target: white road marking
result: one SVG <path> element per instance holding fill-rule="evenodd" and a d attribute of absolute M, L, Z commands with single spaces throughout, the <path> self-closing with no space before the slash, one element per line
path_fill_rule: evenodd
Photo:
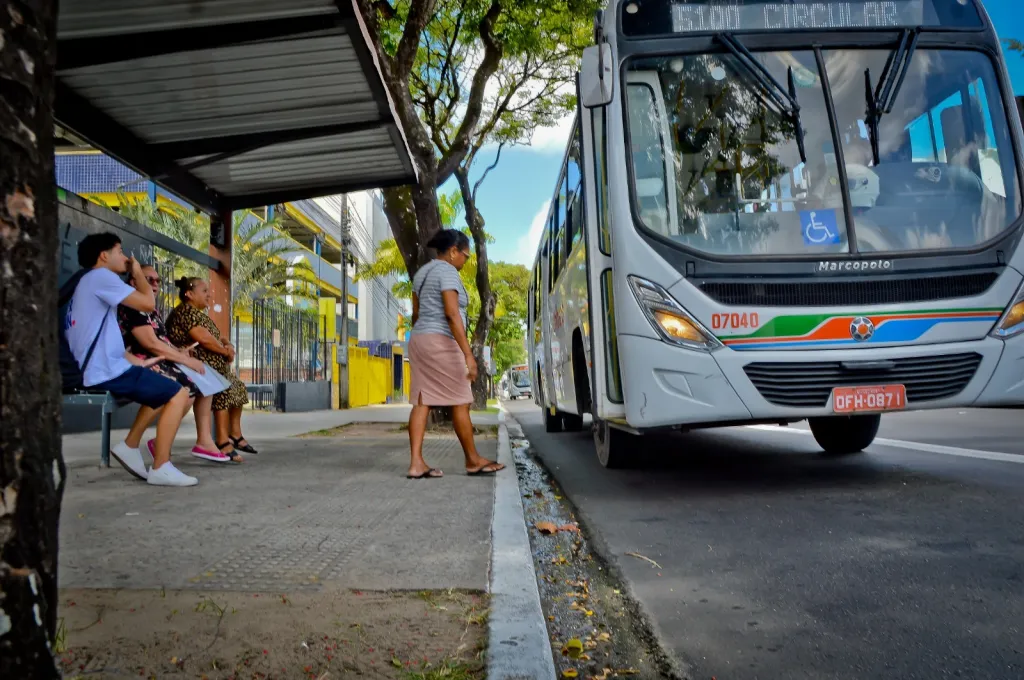
<path fill-rule="evenodd" d="M 872 445 L 878 445 L 951 456 L 1013 463 L 1024 464 L 1024 455 L 1012 454 L 969 449 L 932 444 L 880 438 L 876 438 Z M 804 435 L 813 434 L 808 430 L 768 425 L 751 425 L 746 427 L 750 429 L 777 432 L 786 432 Z"/>

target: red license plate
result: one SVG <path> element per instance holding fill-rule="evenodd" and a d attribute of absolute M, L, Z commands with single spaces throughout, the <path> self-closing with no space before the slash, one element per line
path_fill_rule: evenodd
<path fill-rule="evenodd" d="M 906 390 L 904 385 L 883 385 L 881 386 L 844 387 L 837 387 L 833 389 L 833 412 L 840 413 L 875 412 L 901 410 L 906 408 Z"/>

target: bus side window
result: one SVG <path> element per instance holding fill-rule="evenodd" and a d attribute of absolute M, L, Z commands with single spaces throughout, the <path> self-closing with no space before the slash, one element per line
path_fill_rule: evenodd
<path fill-rule="evenodd" d="M 582 236 L 582 228 L 584 217 L 584 206 L 581 195 L 582 189 L 582 175 L 580 169 L 580 129 L 578 125 L 574 127 L 567 163 L 567 189 L 569 196 L 569 214 L 568 218 L 569 224 L 567 231 L 568 252 L 572 252 L 580 241 Z"/>
<path fill-rule="evenodd" d="M 930 113 L 925 113 L 909 124 L 906 129 L 909 136 L 913 162 L 938 162 L 938 150 L 934 127 Z"/>
<path fill-rule="evenodd" d="M 556 204 L 549 220 L 550 237 L 549 246 L 550 250 L 549 257 L 549 275 L 548 288 L 549 292 L 553 290 L 555 282 L 559 274 L 559 257 L 560 231 L 558 227 L 558 217 L 557 196 L 556 198 Z"/>
<path fill-rule="evenodd" d="M 611 255 L 611 241 L 607 205 L 608 186 L 607 181 L 607 164 L 606 139 L 604 126 L 605 118 L 605 111 L 603 107 L 593 111 L 593 128 L 595 157 L 593 161 L 595 165 L 597 213 L 598 217 L 600 238 L 599 242 L 601 252 L 606 255 Z"/>
<path fill-rule="evenodd" d="M 977 129 L 976 136 L 978 143 L 977 152 L 982 181 L 991 192 L 1005 198 L 1007 194 L 1001 164 L 999 142 L 996 138 L 994 125 L 986 91 L 982 80 L 978 79 L 969 86 L 970 111 L 978 116 L 979 120 L 974 120 L 974 125 Z M 1008 139 L 1007 144 L 1002 151 L 1009 151 Z"/>

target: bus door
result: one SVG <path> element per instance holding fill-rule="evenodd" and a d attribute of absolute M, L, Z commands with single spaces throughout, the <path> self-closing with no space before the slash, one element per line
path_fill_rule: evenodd
<path fill-rule="evenodd" d="M 591 396 L 594 417 L 604 420 L 623 420 L 625 415 L 615 323 L 614 290 L 612 271 L 612 242 L 608 196 L 606 107 L 587 109 L 579 107 L 583 155 L 584 194 L 586 206 L 584 225 L 588 269 L 590 330 L 589 335 Z"/>

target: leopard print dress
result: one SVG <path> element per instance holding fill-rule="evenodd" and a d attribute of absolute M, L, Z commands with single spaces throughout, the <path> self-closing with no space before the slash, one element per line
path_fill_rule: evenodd
<path fill-rule="evenodd" d="M 221 342 L 221 333 L 208 314 L 187 303 L 180 303 L 166 318 L 166 327 L 169 338 L 173 344 L 181 349 L 194 343 L 189 331 L 196 327 L 203 327 Z M 226 357 L 206 349 L 199 345 L 193 351 L 193 356 L 207 364 L 230 381 L 232 385 L 228 389 L 213 396 L 212 409 L 216 411 L 244 407 L 248 402 L 246 386 L 234 374 Z"/>

